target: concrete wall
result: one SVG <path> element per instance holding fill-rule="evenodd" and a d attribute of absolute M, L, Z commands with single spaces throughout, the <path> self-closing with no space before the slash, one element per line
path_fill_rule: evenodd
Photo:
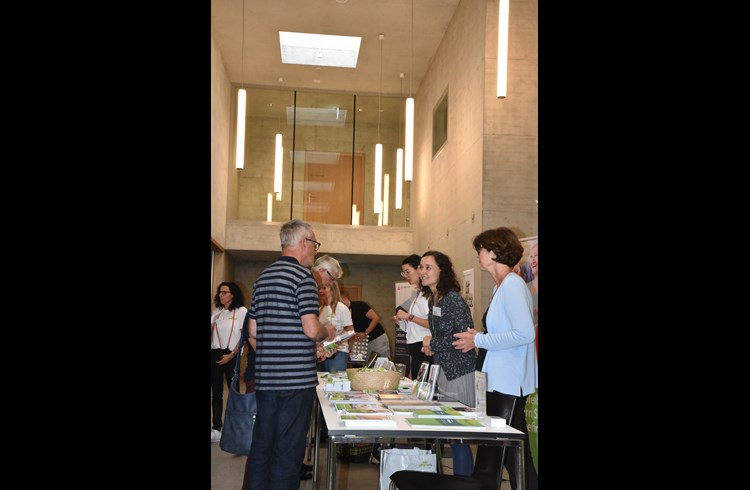
<path fill-rule="evenodd" d="M 211 43 L 211 236 L 221 247 L 226 248 L 226 229 L 228 202 L 230 134 L 230 109 L 231 89 L 222 57 L 212 36 Z M 213 296 L 219 283 L 226 280 L 234 280 L 234 260 L 225 253 L 217 251 L 214 255 L 210 302 L 213 308 Z"/>
<path fill-rule="evenodd" d="M 481 326 L 481 317 L 488 302 L 492 284 L 490 277 L 478 268 L 471 239 L 482 230 L 499 226 L 511 226 L 521 237 L 537 235 L 537 145 L 538 133 L 537 105 L 537 14 L 537 0 L 511 0 L 510 13 L 508 96 L 504 99 L 496 99 L 498 0 L 463 0 L 458 6 L 445 36 L 415 97 L 415 176 L 412 185 L 412 214 L 416 253 L 437 249 L 450 256 L 460 280 L 463 270 L 474 268 L 476 306 L 474 312 L 475 325 Z M 432 112 L 447 89 L 448 93 L 448 140 L 442 149 L 432 157 Z"/>
<path fill-rule="evenodd" d="M 230 131 L 230 118 L 229 113 L 231 94 L 231 89 L 221 54 L 212 36 L 211 43 L 211 235 L 221 246 L 225 246 L 225 229 L 227 218 L 227 194 L 229 174 L 229 150 L 231 138 Z"/>

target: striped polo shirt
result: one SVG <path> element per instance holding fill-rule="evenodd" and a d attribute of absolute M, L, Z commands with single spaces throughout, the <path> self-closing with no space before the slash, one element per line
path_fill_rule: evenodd
<path fill-rule="evenodd" d="M 309 388 L 317 386 L 316 342 L 304 335 L 300 316 L 307 314 L 319 315 L 317 286 L 311 272 L 300 264 L 294 257 L 282 256 L 261 273 L 253 285 L 252 301 L 248 315 L 257 322 L 257 336 L 255 367 L 256 390 L 284 390 Z"/>

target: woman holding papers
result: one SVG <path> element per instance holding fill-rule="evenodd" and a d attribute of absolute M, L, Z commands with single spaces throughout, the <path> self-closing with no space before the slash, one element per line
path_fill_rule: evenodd
<path fill-rule="evenodd" d="M 411 298 L 404 304 L 398 307 L 393 318 L 399 327 L 406 332 L 406 341 L 410 357 L 410 378 L 415 380 L 422 362 L 433 363 L 433 357 L 422 353 L 423 337 L 430 335 L 428 316 L 428 301 L 421 291 L 421 287 L 418 269 L 421 257 L 415 253 L 402 260 L 401 274 L 415 290 Z"/>
<path fill-rule="evenodd" d="M 528 396 L 537 390 L 537 362 L 535 342 L 534 307 L 530 291 L 523 279 L 512 270 L 523 256 L 523 247 L 515 233 L 508 228 L 501 227 L 482 232 L 473 239 L 473 247 L 477 252 L 479 267 L 490 274 L 495 283 L 489 305 L 483 317 L 484 333 L 480 334 L 471 327 L 467 332 L 455 334 L 456 339 L 453 344 L 457 350 L 474 352 L 476 346 L 486 350 L 486 357 L 476 367 L 487 374 L 486 414 L 504 417 L 510 426 L 528 434 L 525 416 L 525 405 Z M 524 446 L 524 463 L 527 490 L 538 490 L 537 477 L 528 441 Z M 516 451 L 506 451 L 504 463 L 509 470 L 511 489 L 516 490 L 517 484 L 514 470 Z M 502 448 L 497 448 L 499 461 Z"/>
<path fill-rule="evenodd" d="M 329 284 L 318 288 L 319 295 L 323 298 L 324 304 L 320 311 L 319 322 L 324 325 L 330 323 L 335 327 L 337 336 L 347 332 L 353 332 L 354 330 L 351 314 L 347 306 L 342 301 L 337 282 L 333 281 Z M 325 359 L 323 370 L 328 372 L 341 371 L 346 371 L 349 354 L 349 344 L 345 341 L 340 341 L 337 346 L 335 354 L 329 358 Z"/>

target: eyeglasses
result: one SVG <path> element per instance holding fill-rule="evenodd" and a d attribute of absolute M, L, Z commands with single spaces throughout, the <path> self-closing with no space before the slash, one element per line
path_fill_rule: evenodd
<path fill-rule="evenodd" d="M 413 270 L 411 271 L 403 271 L 399 274 L 403 277 L 406 277 L 412 273 L 410 272 L 413 272 Z"/>
<path fill-rule="evenodd" d="M 332 280 L 336 281 L 336 279 L 327 269 L 323 269 L 329 276 Z M 317 247 L 316 248 L 317 250 Z"/>
<path fill-rule="evenodd" d="M 315 249 L 316 251 L 320 248 L 321 244 L 320 242 L 313 240 L 309 238 L 305 238 L 305 240 L 312 242 L 315 244 Z"/>
<path fill-rule="evenodd" d="M 229 294 L 232 292 L 230 291 L 219 291 L 219 293 L 220 295 L 225 294 Z"/>

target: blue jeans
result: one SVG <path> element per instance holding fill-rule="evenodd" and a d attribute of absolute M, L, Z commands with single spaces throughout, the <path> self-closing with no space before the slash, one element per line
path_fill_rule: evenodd
<path fill-rule="evenodd" d="M 253 435 L 253 442 L 246 464 L 245 476 L 251 490 L 300 490 L 300 471 L 306 448 L 306 438 L 309 427 L 313 402 L 316 395 L 315 388 L 293 390 L 256 390 L 257 412 Z"/>
<path fill-rule="evenodd" d="M 341 371 L 346 372 L 347 366 L 347 362 L 349 358 L 348 352 L 339 351 L 331 357 L 325 360 L 323 370 L 327 372 Z"/>

